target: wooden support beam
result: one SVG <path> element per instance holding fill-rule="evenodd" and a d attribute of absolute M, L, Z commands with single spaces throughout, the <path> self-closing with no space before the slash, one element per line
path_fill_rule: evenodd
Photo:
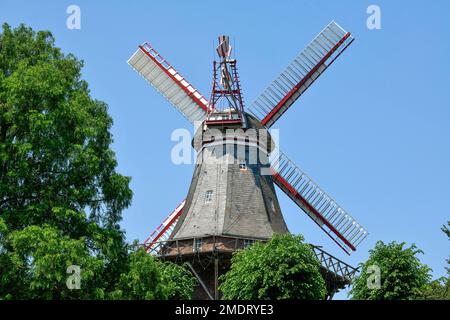
<path fill-rule="evenodd" d="M 214 263 L 214 296 L 215 300 L 217 300 L 219 299 L 218 290 L 218 258 L 216 255 Z"/>
<path fill-rule="evenodd" d="M 197 279 L 204 290 L 207 294 L 210 300 L 214 300 L 213 296 L 211 294 L 202 280 L 193 267 L 189 262 L 186 262 L 186 263 L 189 267 L 194 275 Z"/>

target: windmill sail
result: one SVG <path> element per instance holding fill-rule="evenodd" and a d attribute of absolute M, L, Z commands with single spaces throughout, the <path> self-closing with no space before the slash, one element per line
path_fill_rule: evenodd
<path fill-rule="evenodd" d="M 271 162 L 271 175 L 264 174 L 260 169 L 267 168 L 269 153 L 273 153 L 273 145 L 268 149 L 248 137 L 250 130 L 262 130 L 271 126 L 340 54 L 353 40 L 352 36 L 332 21 L 297 57 L 251 106 L 249 114 L 245 112 L 235 58 L 231 59 L 231 48 L 228 36 L 220 36 L 217 51 L 220 60 L 213 62 L 214 70 L 211 97 L 209 102 L 147 43 L 141 45 L 127 62 L 191 122 L 202 121 L 201 130 L 197 130 L 193 145 L 198 154 L 196 159 L 203 159 L 196 165 L 187 197 L 159 226 L 144 243 L 146 251 L 173 262 L 192 261 L 191 270 L 202 283 L 195 291 L 196 297 L 202 299 L 219 296 L 217 280 L 229 267 L 233 252 L 246 247 L 255 241 L 267 241 L 275 234 L 290 233 L 283 217 L 274 186 L 276 184 L 343 249 L 350 254 L 368 235 L 367 231 L 300 169 L 283 154 Z M 357 270 L 325 252 L 319 247 L 311 246 L 322 266 L 320 270 L 326 280 L 329 297 L 350 283 Z M 212 139 L 207 129 L 219 130 L 224 137 L 229 129 L 236 129 L 237 136 L 232 139 Z M 249 154 L 258 154 L 259 163 L 247 168 L 247 150 Z M 230 146 L 245 140 L 244 155 Z M 216 149 L 225 151 L 223 155 L 216 154 Z M 213 264 L 203 264 L 211 259 L 215 259 Z M 225 167 L 221 164 L 226 159 L 227 163 Z M 212 273 L 216 278 L 211 281 Z"/>
<path fill-rule="evenodd" d="M 157 253 L 161 243 L 165 241 L 169 238 L 172 233 L 177 221 L 182 213 L 185 205 L 185 200 L 183 200 L 171 214 L 161 223 L 159 227 L 155 229 L 153 233 L 144 241 L 144 246 L 146 251 L 152 253 Z"/>
<path fill-rule="evenodd" d="M 354 40 L 352 36 L 333 21 L 332 21 L 305 47 L 291 63 L 265 90 L 249 107 L 248 112 L 260 120 L 262 124 L 269 128 L 305 91 L 335 60 Z"/>
<path fill-rule="evenodd" d="M 145 43 L 137 49 L 128 61 L 128 63 L 177 109 L 181 113 L 192 123 L 195 121 L 203 121 L 206 116 L 208 108 L 208 101 L 177 71 L 149 44 Z"/>
<path fill-rule="evenodd" d="M 283 153 L 280 150 L 278 158 L 271 163 L 271 167 L 274 181 L 280 188 L 284 192 L 321 228 L 344 250 L 349 254 L 366 238 L 368 234 L 366 230 L 332 198 L 326 193 L 310 178 Z"/>

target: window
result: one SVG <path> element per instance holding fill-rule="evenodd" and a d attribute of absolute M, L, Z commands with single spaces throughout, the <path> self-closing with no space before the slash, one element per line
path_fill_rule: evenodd
<path fill-rule="evenodd" d="M 209 203 L 212 202 L 212 198 L 213 192 L 212 190 L 207 190 L 205 196 L 205 203 Z"/>
<path fill-rule="evenodd" d="M 199 239 L 194 239 L 193 250 L 194 252 L 198 252 L 201 251 L 202 245 L 202 240 L 201 238 Z"/>
<path fill-rule="evenodd" d="M 240 160 L 239 164 L 239 168 L 242 172 L 243 171 L 247 170 L 247 165 L 245 161 L 246 160 Z"/>
<path fill-rule="evenodd" d="M 255 241 L 250 239 L 244 239 L 244 248 L 246 248 L 252 245 Z"/>

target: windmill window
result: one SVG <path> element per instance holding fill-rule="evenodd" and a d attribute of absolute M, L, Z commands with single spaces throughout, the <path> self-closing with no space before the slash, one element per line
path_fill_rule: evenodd
<path fill-rule="evenodd" d="M 194 239 L 193 247 L 193 251 L 196 252 L 197 252 L 201 251 L 202 245 L 202 240 L 201 238 L 199 239 Z"/>
<path fill-rule="evenodd" d="M 212 190 L 207 190 L 205 194 L 205 203 L 209 203 L 212 202 L 213 192 Z"/>
<path fill-rule="evenodd" d="M 252 245 L 255 241 L 256 240 L 248 239 L 244 239 L 244 248 L 246 248 Z"/>
<path fill-rule="evenodd" d="M 240 160 L 239 165 L 239 169 L 242 171 L 246 171 L 247 169 L 247 165 L 245 161 L 246 160 Z"/>

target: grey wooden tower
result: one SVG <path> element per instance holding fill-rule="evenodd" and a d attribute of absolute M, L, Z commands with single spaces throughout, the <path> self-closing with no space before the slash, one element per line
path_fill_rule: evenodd
<path fill-rule="evenodd" d="M 217 51 L 219 59 L 213 62 L 213 84 L 210 100 L 204 97 L 148 43 L 142 44 L 127 62 L 196 127 L 192 146 L 197 152 L 197 159 L 190 187 L 186 198 L 177 207 L 144 242 L 147 251 L 162 258 L 182 263 L 187 263 L 199 281 L 194 297 L 200 299 L 216 299 L 220 297 L 218 277 L 229 269 L 232 253 L 249 245 L 255 241 L 266 241 L 275 233 L 285 233 L 289 232 L 282 215 L 275 189 L 275 184 L 341 248 L 349 255 L 369 234 L 358 222 L 302 170 L 277 148 L 268 130 L 339 56 L 355 40 L 351 35 L 332 20 L 245 111 L 236 61 L 232 56 L 228 36 L 220 36 Z M 318 247 L 311 245 L 322 266 L 321 270 L 327 284 L 328 298 L 348 284 L 357 270 Z"/>
<path fill-rule="evenodd" d="M 212 123 L 201 127 L 197 132 L 193 144 L 198 154 L 197 162 L 186 201 L 185 207 L 174 229 L 170 239 L 178 239 L 195 238 L 209 236 L 226 236 L 257 239 L 269 239 L 273 233 L 287 233 L 288 230 L 281 212 L 271 175 L 261 175 L 263 168 L 262 163 L 268 163 L 268 159 L 257 159 L 250 161 L 250 154 L 260 157 L 267 157 L 268 152 L 255 144 L 251 143 L 247 134 L 248 130 L 235 131 L 232 140 L 228 139 L 211 139 L 211 128 L 222 133 L 222 137 L 226 136 L 225 128 L 239 129 L 240 124 L 226 125 Z M 265 129 L 251 116 L 245 115 L 248 119 L 248 129 L 255 129 L 254 133 Z M 246 143 L 242 145 L 234 144 L 238 139 Z"/>

